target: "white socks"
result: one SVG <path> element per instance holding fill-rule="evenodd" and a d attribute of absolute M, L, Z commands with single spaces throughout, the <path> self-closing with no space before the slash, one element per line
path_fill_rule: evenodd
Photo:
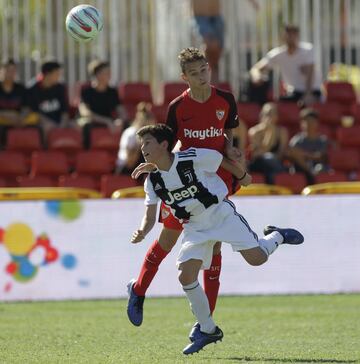
<path fill-rule="evenodd" d="M 258 240 L 261 249 L 267 254 L 267 256 L 271 255 L 283 241 L 284 240 L 282 236 L 278 231 L 275 231 L 270 234 L 265 236 L 261 239 Z"/>
<path fill-rule="evenodd" d="M 184 290 L 189 300 L 192 311 L 200 325 L 200 331 L 207 333 L 214 333 L 216 326 L 211 316 L 208 300 L 206 294 L 197 280 L 189 285 L 183 286 L 183 290 Z"/>

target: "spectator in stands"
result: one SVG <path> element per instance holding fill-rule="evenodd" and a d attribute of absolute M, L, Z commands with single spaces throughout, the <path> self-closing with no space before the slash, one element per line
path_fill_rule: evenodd
<path fill-rule="evenodd" d="M 157 123 L 154 115 L 151 111 L 152 105 L 149 103 L 141 102 L 137 105 L 137 109 L 135 117 L 132 123 L 122 134 L 120 141 L 119 150 L 116 169 L 117 173 L 128 174 L 130 175 L 137 165 L 144 161 L 143 160 L 140 144 L 136 134 L 139 129 L 144 126 L 153 124 Z"/>
<path fill-rule="evenodd" d="M 90 148 L 90 132 L 92 127 L 108 127 L 112 132 L 121 131 L 124 127 L 124 121 L 126 118 L 126 113 L 124 108 L 122 105 L 116 88 L 110 86 L 110 81 L 111 77 L 110 66 L 108 62 L 97 60 L 89 62 L 88 71 L 91 77 L 91 83 L 82 88 L 81 93 L 81 101 L 79 106 L 79 110 L 81 118 L 78 122 L 83 128 L 84 144 L 85 148 Z"/>
<path fill-rule="evenodd" d="M 266 103 L 261 110 L 259 123 L 249 129 L 248 135 L 250 144 L 251 156 L 249 167 L 249 171 L 263 173 L 267 184 L 273 184 L 275 174 L 286 171 L 283 162 L 287 152 L 288 138 L 288 133 L 286 129 L 278 125 L 278 114 L 276 104 L 272 103 Z"/>
<path fill-rule="evenodd" d="M 192 4 L 195 24 L 197 32 L 199 33 L 202 39 L 206 58 L 207 59 L 211 69 L 211 81 L 213 84 L 217 84 L 219 80 L 219 62 L 224 46 L 224 20 L 221 14 L 220 0 L 192 0 Z"/>
<path fill-rule="evenodd" d="M 268 74 L 269 70 L 275 67 L 279 68 L 286 93 L 287 94 L 280 99 L 299 102 L 304 105 L 308 105 L 320 99 L 321 94 L 320 90 L 321 84 L 321 79 L 318 67 L 315 63 L 313 44 L 299 41 L 299 27 L 289 24 L 284 26 L 284 30 L 283 34 L 284 44 L 269 51 L 266 56 L 256 63 L 250 70 L 250 74 L 253 87 L 261 93 L 262 87 L 268 78 Z"/>
<path fill-rule="evenodd" d="M 54 127 L 65 127 L 70 126 L 70 121 L 68 113 L 68 101 L 66 87 L 63 83 L 60 82 L 62 65 L 56 61 L 45 61 L 41 67 L 41 74 L 37 78 L 30 86 L 27 90 L 26 101 L 26 105 L 34 114 L 36 112 L 38 124 L 45 135 Z"/>
<path fill-rule="evenodd" d="M 296 168 L 300 171 L 305 173 L 309 184 L 314 184 L 314 175 L 320 172 L 327 171 L 329 168 L 327 164 L 327 154 L 329 145 L 329 141 L 326 136 L 319 133 L 318 124 L 318 115 L 315 110 L 308 108 L 302 110 L 300 114 L 301 124 L 301 132 L 293 136 L 289 144 L 291 148 L 292 152 L 291 156 Z"/>
<path fill-rule="evenodd" d="M 25 90 L 24 86 L 16 81 L 17 71 L 16 63 L 11 59 L 10 59 L 3 62 L 0 67 L 0 148 L 4 146 L 6 142 L 6 132 L 8 128 L 21 126 L 23 122 L 23 117 L 22 113 L 25 101 Z"/>

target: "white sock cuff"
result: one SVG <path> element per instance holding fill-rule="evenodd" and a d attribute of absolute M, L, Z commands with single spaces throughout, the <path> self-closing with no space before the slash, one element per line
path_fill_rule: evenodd
<path fill-rule="evenodd" d="M 199 285 L 199 284 L 198 280 L 195 280 L 194 282 L 188 285 L 186 285 L 182 287 L 184 291 L 189 291 L 194 289 L 198 287 Z"/>

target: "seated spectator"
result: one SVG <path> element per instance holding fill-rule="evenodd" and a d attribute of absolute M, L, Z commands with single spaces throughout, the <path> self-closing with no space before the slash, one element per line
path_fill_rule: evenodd
<path fill-rule="evenodd" d="M 1 64 L 0 69 L 0 148 L 6 144 L 6 132 L 9 127 L 17 127 L 22 125 L 22 113 L 25 101 L 25 90 L 24 86 L 16 81 L 17 71 L 17 67 L 14 60 L 10 59 Z"/>
<path fill-rule="evenodd" d="M 60 82 L 62 65 L 56 61 L 47 61 L 42 64 L 41 69 L 41 73 L 37 79 L 33 82 L 27 90 L 26 97 L 26 105 L 36 116 L 36 120 L 41 129 L 46 136 L 49 130 L 55 127 L 67 127 L 71 125 L 68 113 L 68 103 L 66 87 L 63 83 Z"/>
<path fill-rule="evenodd" d="M 278 125 L 278 114 L 276 104 L 272 103 L 266 103 L 261 110 L 259 123 L 248 130 L 251 154 L 251 157 L 249 165 L 249 171 L 263 173 L 267 184 L 274 184 L 274 174 L 286 171 L 286 169 L 283 164 L 287 152 L 288 138 L 288 133 L 286 129 Z"/>
<path fill-rule="evenodd" d="M 121 137 L 120 142 L 116 169 L 117 173 L 127 174 L 131 174 L 135 167 L 140 163 L 144 161 L 142 155 L 140 145 L 137 138 L 136 133 L 141 127 L 152 124 L 156 123 L 155 117 L 151 111 L 152 104 L 141 102 L 137 106 L 137 111 L 134 119 L 130 127 L 124 130 Z"/>
<path fill-rule="evenodd" d="M 121 103 L 117 90 L 109 85 L 111 77 L 109 62 L 94 60 L 88 65 L 88 71 L 91 77 L 91 81 L 89 85 L 82 88 L 81 93 L 81 101 L 79 106 L 79 110 L 81 118 L 78 122 L 83 128 L 84 144 L 85 148 L 90 148 L 90 130 L 94 127 L 107 127 L 112 131 L 121 131 L 124 127 L 124 121 L 126 117 L 126 113 L 124 108 Z"/>
<path fill-rule="evenodd" d="M 251 68 L 250 73 L 253 87 L 252 94 L 258 93 L 262 95 L 261 100 L 267 91 L 268 83 L 268 72 L 272 69 L 276 67 L 280 70 L 282 80 L 287 94 L 280 99 L 284 100 L 293 101 L 298 101 L 303 105 L 308 105 L 320 100 L 321 92 L 320 93 L 321 84 L 321 78 L 320 73 L 315 61 L 313 44 L 305 42 L 300 42 L 299 37 L 300 35 L 299 28 L 294 25 L 288 24 L 284 26 L 283 35 L 284 44 L 269 51 L 264 58 L 259 61 Z"/>
<path fill-rule="evenodd" d="M 301 132 L 293 136 L 289 144 L 292 151 L 290 156 L 295 165 L 298 170 L 304 172 L 310 185 L 314 183 L 314 175 L 320 172 L 326 171 L 330 168 L 327 164 L 327 153 L 329 145 L 329 142 L 326 136 L 319 133 L 318 126 L 319 122 L 317 112 L 312 109 L 308 108 L 302 110 L 300 114 L 301 124 Z"/>

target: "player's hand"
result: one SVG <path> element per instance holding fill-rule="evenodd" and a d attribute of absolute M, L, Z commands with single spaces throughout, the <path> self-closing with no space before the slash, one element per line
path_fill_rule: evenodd
<path fill-rule="evenodd" d="M 158 169 L 157 165 L 153 163 L 142 163 L 136 167 L 132 173 L 131 176 L 133 179 L 137 179 L 141 174 L 145 173 L 149 173 L 154 171 Z"/>
<path fill-rule="evenodd" d="M 145 237 L 145 236 L 142 230 L 138 229 L 139 230 L 134 231 L 131 238 L 131 243 L 135 244 L 141 242 Z"/>
<path fill-rule="evenodd" d="M 237 148 L 233 146 L 227 146 L 225 149 L 225 153 L 226 157 L 230 159 L 230 160 L 242 162 L 243 156 L 242 152 Z"/>

